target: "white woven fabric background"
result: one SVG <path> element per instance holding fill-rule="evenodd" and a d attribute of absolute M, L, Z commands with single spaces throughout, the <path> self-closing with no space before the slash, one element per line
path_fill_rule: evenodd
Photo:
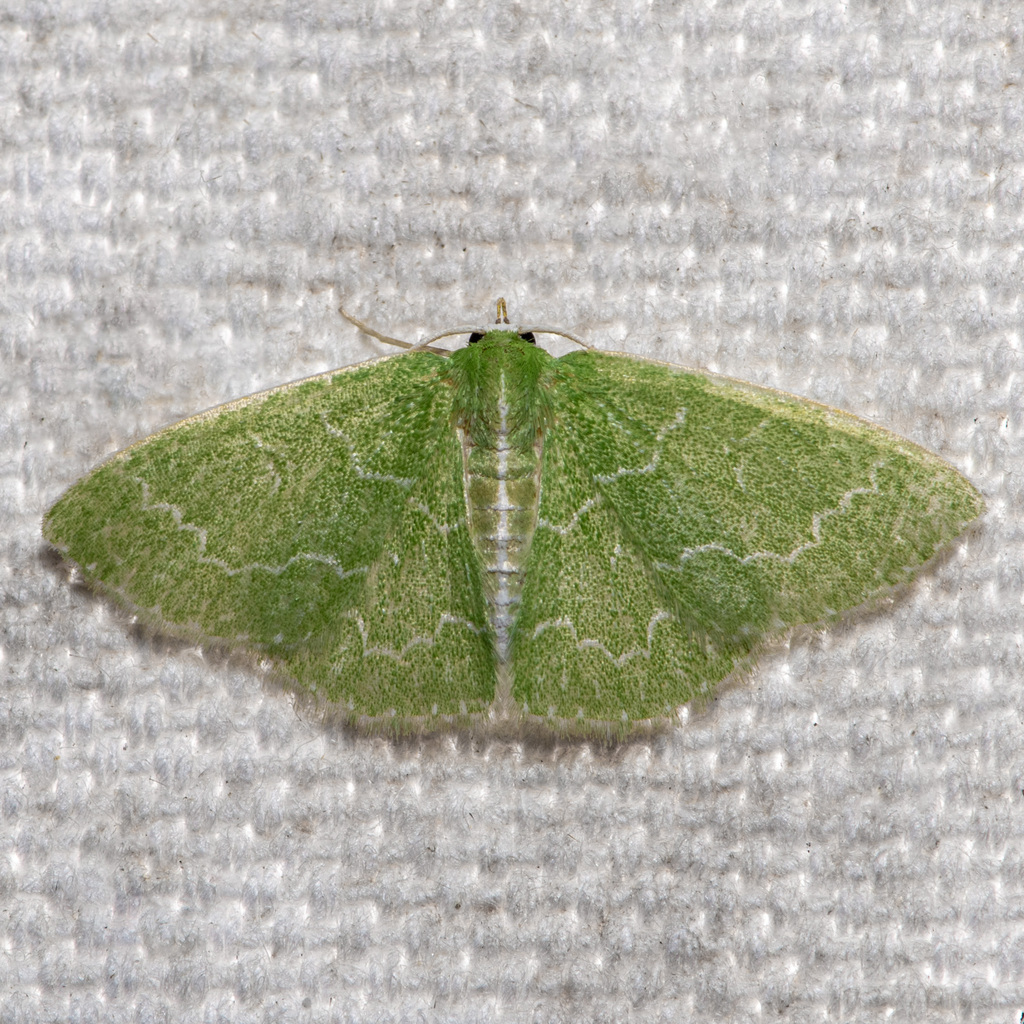
<path fill-rule="evenodd" d="M 1024 36 L 1019 3 L 538 3 L 170 2 L 7 3 L 0 21 L 0 776 L 0 1021 L 153 1022 L 1016 1021 L 1024 1006 L 1024 522 L 1023 511 Z M 753 671 L 659 739 L 608 750 L 582 743 L 513 744 L 449 737 L 400 744 L 323 727 L 245 665 L 141 635 L 124 615 L 75 585 L 39 536 L 40 516 L 65 488 L 111 452 L 176 419 L 243 394 L 384 352 L 337 317 L 339 300 L 383 331 L 410 339 L 488 315 L 501 294 L 517 320 L 560 324 L 598 345 L 715 370 L 837 405 L 935 450 L 978 484 L 990 508 L 978 527 L 893 605 L 778 644 Z"/>

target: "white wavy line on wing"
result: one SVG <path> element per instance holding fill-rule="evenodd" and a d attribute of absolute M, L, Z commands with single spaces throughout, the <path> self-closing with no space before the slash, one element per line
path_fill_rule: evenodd
<path fill-rule="evenodd" d="M 344 431 L 331 425 L 328 421 L 326 412 L 321 412 L 320 416 L 325 428 L 329 435 L 341 439 L 349 450 L 350 460 L 356 473 L 360 478 L 365 479 L 391 483 L 407 489 L 413 486 L 417 481 L 412 478 L 403 478 L 392 475 L 363 470 L 356 453 L 355 446 Z"/>
<path fill-rule="evenodd" d="M 878 494 L 877 471 L 885 462 L 874 463 L 870 476 L 872 487 L 860 487 L 851 489 L 843 495 L 836 507 L 815 513 L 812 518 L 812 539 L 798 546 L 789 553 L 784 555 L 774 552 L 755 552 L 742 557 L 726 546 L 715 542 L 684 549 L 675 563 L 655 562 L 655 568 L 668 571 L 679 571 L 683 562 L 696 555 L 710 551 L 717 551 L 737 560 L 742 564 L 747 564 L 761 560 L 774 560 L 791 564 L 805 551 L 821 544 L 821 524 L 828 517 L 846 511 L 854 497 L 860 494 Z"/>
<path fill-rule="evenodd" d="M 734 475 L 738 485 L 742 491 L 746 492 L 744 473 L 745 464 L 750 456 L 742 454 L 734 470 Z M 771 421 L 766 419 L 761 421 L 754 427 L 744 437 L 736 439 L 735 444 L 737 449 L 748 440 L 755 437 L 759 432 L 765 429 L 769 426 Z M 725 450 L 731 453 L 733 449 L 728 444 Z"/>
<path fill-rule="evenodd" d="M 439 534 L 446 537 L 452 532 L 458 529 L 464 525 L 461 521 L 457 521 L 453 524 L 442 524 L 425 503 L 409 501 L 409 504 L 417 511 L 422 513 L 425 517 L 429 519 Z"/>
<path fill-rule="evenodd" d="M 684 424 L 687 411 L 683 406 L 676 413 L 672 422 L 659 430 L 655 437 L 655 450 L 650 461 L 644 466 L 636 468 L 620 468 L 611 474 L 595 475 L 594 479 L 597 483 L 608 484 L 621 477 L 633 475 L 646 475 L 654 472 L 660 460 L 662 450 L 658 447 L 669 433 Z M 538 519 L 538 528 L 545 527 L 565 536 L 578 525 L 579 519 L 602 501 L 599 493 L 595 498 L 589 499 L 573 514 L 566 526 L 558 526 L 543 518 Z"/>
<path fill-rule="evenodd" d="M 367 566 L 347 570 L 342 567 L 333 556 L 313 553 L 303 553 L 290 557 L 285 563 L 274 565 L 256 562 L 239 567 L 234 567 L 222 559 L 205 555 L 207 543 L 207 531 L 203 528 L 184 521 L 184 516 L 178 507 L 168 502 L 149 502 L 149 484 L 138 476 L 133 478 L 141 487 L 143 492 L 141 505 L 142 511 L 164 511 L 170 513 L 175 521 L 179 531 L 195 533 L 200 549 L 196 557 L 200 563 L 212 565 L 220 569 L 228 576 L 240 575 L 257 570 L 262 570 L 279 576 L 296 562 L 305 561 L 317 562 L 331 567 L 341 580 L 350 576 L 368 572 Z"/>
<path fill-rule="evenodd" d="M 578 649 L 597 649 L 618 667 L 621 667 L 628 661 L 637 656 L 641 656 L 649 659 L 653 640 L 654 631 L 659 622 L 672 620 L 672 615 L 668 611 L 660 609 L 650 617 L 647 628 L 647 647 L 634 649 L 616 657 L 601 641 L 589 638 L 580 640 L 574 624 L 570 618 L 564 617 L 539 623 L 534 629 L 531 639 L 536 639 L 545 631 L 552 628 L 563 628 L 569 630 Z"/>
<path fill-rule="evenodd" d="M 644 466 L 633 469 L 621 467 L 612 474 L 596 474 L 594 478 L 598 483 L 609 483 L 624 476 L 645 475 L 652 473 L 656 470 L 662 454 L 660 446 L 670 431 L 674 430 L 683 425 L 685 421 L 687 411 L 686 407 L 682 407 L 676 414 L 673 421 L 657 432 L 654 441 L 654 451 L 650 461 Z"/>
<path fill-rule="evenodd" d="M 468 620 L 446 613 L 442 614 L 432 635 L 414 637 L 398 650 L 386 647 L 371 646 L 368 641 L 368 632 L 362 614 L 355 610 L 345 613 L 344 617 L 355 621 L 362 641 L 363 650 L 362 654 L 364 658 L 370 655 L 378 655 L 391 658 L 396 661 L 401 662 L 410 650 L 418 646 L 433 646 L 437 641 L 441 631 L 445 625 L 453 624 L 462 626 L 475 635 L 480 635 L 486 633 L 486 628 L 477 626 Z"/>
<path fill-rule="evenodd" d="M 546 528 L 562 535 L 566 535 L 574 529 L 577 525 L 582 516 L 600 503 L 601 499 L 600 494 L 594 498 L 589 499 L 572 515 L 567 526 L 558 526 L 543 518 L 538 517 L 537 529 Z"/>

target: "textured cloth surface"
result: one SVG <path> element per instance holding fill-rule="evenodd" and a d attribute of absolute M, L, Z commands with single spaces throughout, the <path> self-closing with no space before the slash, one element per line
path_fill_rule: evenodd
<path fill-rule="evenodd" d="M 0 673 L 0 1021 L 160 1021 L 1016 1021 L 1024 1005 L 1024 826 L 1022 420 L 1024 114 L 1019 3 L 948 5 L 521 3 L 152 4 L 112 2 L 9 6 L 0 38 L 0 275 Z M 411 339 L 486 316 L 505 294 L 514 320 L 560 324 L 596 345 L 715 370 L 844 408 L 938 452 L 980 486 L 988 515 L 913 586 L 881 609 L 791 637 L 662 737 L 615 748 L 440 738 L 396 743 L 323 726 L 248 665 L 141 633 L 124 614 L 77 586 L 39 536 L 40 516 L 64 489 L 109 453 L 176 419 L 237 396 L 387 351 L 339 320 L 338 301 L 385 333 Z"/>

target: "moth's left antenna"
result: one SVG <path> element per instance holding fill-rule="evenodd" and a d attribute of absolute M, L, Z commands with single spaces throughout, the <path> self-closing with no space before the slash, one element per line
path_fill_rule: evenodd
<path fill-rule="evenodd" d="M 347 312 L 340 304 L 338 310 L 341 315 L 360 330 L 372 337 L 380 341 L 406 350 L 427 351 L 440 355 L 446 356 L 450 354 L 447 350 L 433 347 L 429 344 L 438 338 L 431 338 L 422 343 L 415 344 L 384 335 L 371 328 Z M 461 332 L 448 332 L 437 337 L 444 337 L 449 333 L 465 333 Z"/>
<path fill-rule="evenodd" d="M 352 324 L 365 333 L 379 341 L 405 349 L 410 349 L 416 347 L 414 344 L 384 335 L 371 328 L 347 312 L 343 306 L 339 305 L 338 310 L 341 315 Z"/>

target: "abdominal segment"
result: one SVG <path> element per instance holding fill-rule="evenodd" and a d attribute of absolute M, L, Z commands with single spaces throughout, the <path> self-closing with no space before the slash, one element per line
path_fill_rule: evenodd
<path fill-rule="evenodd" d="M 477 445 L 466 434 L 462 434 L 467 512 L 472 537 L 484 568 L 486 592 L 499 663 L 507 663 L 510 634 L 518 611 L 524 580 L 524 571 L 530 544 L 536 528 L 540 493 L 539 478 L 542 443 L 539 435 L 529 446 L 512 445 L 508 423 L 509 410 L 503 395 L 498 407 L 499 425 L 493 436 L 493 445 Z"/>

